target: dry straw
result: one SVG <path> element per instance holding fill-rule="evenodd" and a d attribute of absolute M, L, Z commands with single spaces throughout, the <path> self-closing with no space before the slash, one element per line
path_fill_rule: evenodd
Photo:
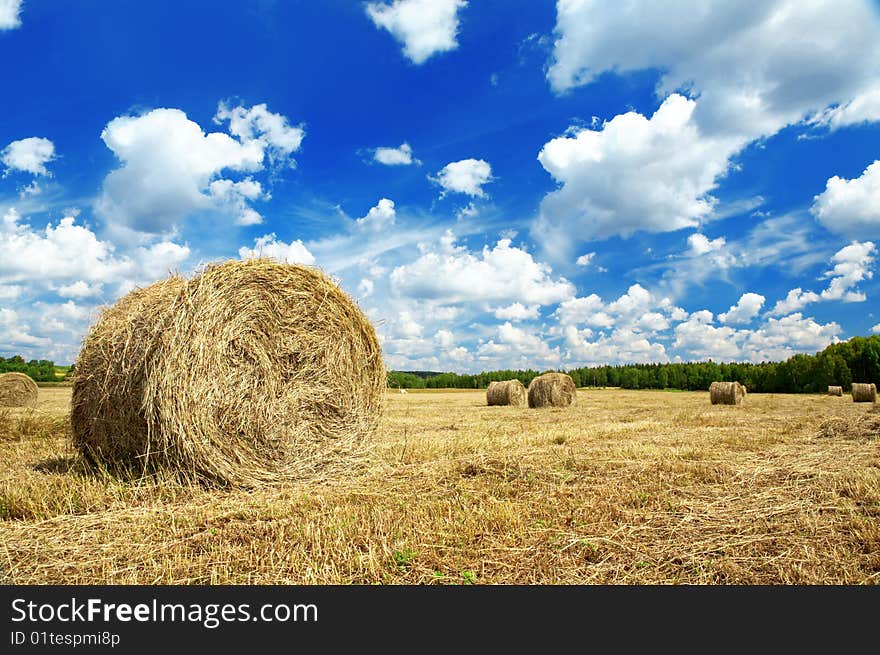
<path fill-rule="evenodd" d="M 576 385 L 570 376 L 562 373 L 550 372 L 536 377 L 530 383 L 528 389 L 528 405 L 533 408 L 546 407 L 563 407 L 576 404 L 577 396 Z"/>
<path fill-rule="evenodd" d="M 0 407 L 31 407 L 36 404 L 38 396 L 38 388 L 34 381 L 27 375 L 19 372 L 7 372 L 0 375 Z"/>
<path fill-rule="evenodd" d="M 843 390 L 842 386 L 828 386 L 828 396 L 843 396 Z"/>
<path fill-rule="evenodd" d="M 880 416 L 873 411 L 855 416 L 832 416 L 823 421 L 819 426 L 817 436 L 824 438 L 865 439 L 872 439 L 880 437 Z"/>
<path fill-rule="evenodd" d="M 737 382 L 726 382 L 716 381 L 711 383 L 709 388 L 711 404 L 741 405 L 746 393 L 744 386 Z"/>
<path fill-rule="evenodd" d="M 852 383 L 852 397 L 854 402 L 876 402 L 877 394 L 875 383 Z"/>
<path fill-rule="evenodd" d="M 211 264 L 191 280 L 173 276 L 123 297 L 115 306 L 105 310 L 85 340 L 77 362 L 72 405 L 73 444 L 89 458 L 102 464 L 142 469 L 171 468 L 189 477 L 245 486 L 291 479 L 305 479 L 341 465 L 377 427 L 386 382 L 380 346 L 371 324 L 344 291 L 316 269 L 259 259 Z"/>
<path fill-rule="evenodd" d="M 490 383 L 487 392 L 487 404 L 491 406 L 494 405 L 501 405 L 524 406 L 528 404 L 528 396 L 527 391 L 523 384 L 517 379 L 513 379 L 505 381 L 494 381 Z"/>

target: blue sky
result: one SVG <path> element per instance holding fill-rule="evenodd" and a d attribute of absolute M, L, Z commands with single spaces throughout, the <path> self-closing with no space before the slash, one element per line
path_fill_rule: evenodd
<path fill-rule="evenodd" d="M 49 3 L 0 0 L 0 77 L 5 101 L 0 126 L 0 352 L 71 362 L 100 307 L 175 270 L 189 273 L 210 260 L 261 255 L 318 266 L 334 276 L 376 323 L 389 368 L 471 372 L 506 367 L 561 368 L 604 363 L 694 360 L 763 361 L 818 350 L 837 340 L 880 332 L 880 278 L 874 276 L 880 242 L 880 8 L 876 2 L 769 2 L 641 3 L 403 0 L 376 2 L 112 2 Z"/>

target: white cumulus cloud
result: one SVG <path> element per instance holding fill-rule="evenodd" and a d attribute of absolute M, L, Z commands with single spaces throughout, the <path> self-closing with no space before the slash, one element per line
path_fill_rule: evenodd
<path fill-rule="evenodd" d="M 741 356 L 741 345 L 737 343 L 738 331 L 733 327 L 716 327 L 712 325 L 714 318 L 713 314 L 705 309 L 693 313 L 686 321 L 679 324 L 674 330 L 675 336 L 674 347 L 686 350 L 688 354 L 696 358 L 733 361 Z"/>
<path fill-rule="evenodd" d="M 614 325 L 614 319 L 608 312 L 604 302 L 597 294 L 590 294 L 589 296 L 573 298 L 561 302 L 553 315 L 559 322 L 563 326 L 581 324 L 597 327 L 607 328 Z"/>
<path fill-rule="evenodd" d="M 811 318 L 805 318 L 798 312 L 778 319 L 771 318 L 754 330 L 738 329 L 728 326 L 714 327 L 712 313 L 704 310 L 692 314 L 687 321 L 681 323 L 674 329 L 675 339 L 673 346 L 682 349 L 695 359 L 712 359 L 716 361 L 778 361 L 786 359 L 798 352 L 815 352 L 837 341 L 841 328 L 837 323 L 820 324 Z"/>
<path fill-rule="evenodd" d="M 435 334 L 434 339 L 439 346 L 443 348 L 451 348 L 455 343 L 455 339 L 454 335 L 450 330 L 444 329 L 440 329 Z"/>
<path fill-rule="evenodd" d="M 512 246 L 509 239 L 500 239 L 494 247 L 484 246 L 481 252 L 471 252 L 464 246 L 455 246 L 455 236 L 448 231 L 435 248 L 425 248 L 423 254 L 413 262 L 396 267 L 390 275 L 391 288 L 395 294 L 450 304 L 475 301 L 492 302 L 517 302 L 530 305 L 545 305 L 554 304 L 573 296 L 576 288 L 564 277 L 554 277 L 549 266 L 536 260 L 525 250 Z"/>
<path fill-rule="evenodd" d="M 87 225 L 77 224 L 76 211 L 44 226 L 33 226 L 11 207 L 0 217 L 0 294 L 8 311 L 7 318 L 13 314 L 17 325 L 4 331 L 0 327 L 0 350 L 9 349 L 35 357 L 52 359 L 64 363 L 72 361 L 99 303 L 109 303 L 135 287 L 149 284 L 186 264 L 191 256 L 190 247 L 169 241 L 162 241 L 121 250 L 113 242 L 100 239 Z"/>
<path fill-rule="evenodd" d="M 55 158 L 55 146 L 51 140 L 41 137 L 30 137 L 11 142 L 0 152 L 0 160 L 6 167 L 5 174 L 16 170 L 30 173 L 36 175 L 47 176 L 51 175 L 45 165 Z"/>
<path fill-rule="evenodd" d="M 729 276 L 732 271 L 748 268 L 782 267 L 790 274 L 798 274 L 827 259 L 829 253 L 817 245 L 813 227 L 798 213 L 764 220 L 751 228 L 745 237 L 730 242 L 722 236 L 711 240 L 699 233 L 690 235 L 687 240 L 687 248 L 679 255 L 673 256 L 655 266 L 663 270 L 661 285 L 676 298 L 683 296 L 689 287 L 702 284 L 708 280 L 721 280 L 730 282 Z"/>
<path fill-rule="evenodd" d="M 61 298 L 81 299 L 101 294 L 102 287 L 101 283 L 89 284 L 82 280 L 78 280 L 71 284 L 63 285 L 58 288 L 56 292 Z"/>
<path fill-rule="evenodd" d="M 557 366 L 561 360 L 560 349 L 549 346 L 546 341 L 539 336 L 523 328 L 514 326 L 508 321 L 496 328 L 495 336 L 487 342 L 479 346 L 477 350 L 478 358 L 484 362 L 492 362 L 496 367 L 502 362 L 509 362 L 511 366 L 523 367 L 530 366 L 545 368 Z"/>
<path fill-rule="evenodd" d="M 151 281 L 161 278 L 178 269 L 180 265 L 188 259 L 191 253 L 188 246 L 175 243 L 171 241 L 164 240 L 148 246 L 141 246 L 134 249 L 130 255 L 136 264 L 137 270 L 142 271 L 142 275 Z"/>
<path fill-rule="evenodd" d="M 567 360 L 577 361 L 580 365 L 587 366 L 611 363 L 664 363 L 670 361 L 665 347 L 662 343 L 650 341 L 644 334 L 625 327 L 615 329 L 609 334 L 603 334 L 594 338 L 590 331 L 577 330 L 573 325 L 566 328 Z"/>
<path fill-rule="evenodd" d="M 758 315 L 766 300 L 765 296 L 754 293 L 745 293 L 740 298 L 736 304 L 730 307 L 728 311 L 717 316 L 722 323 L 735 324 L 745 324 L 749 322 Z"/>
<path fill-rule="evenodd" d="M 0 300 L 10 300 L 8 301 L 17 300 L 24 293 L 25 289 L 22 285 L 18 285 L 14 284 L 10 285 L 6 284 L 0 284 Z"/>
<path fill-rule="evenodd" d="M 282 262 L 309 265 L 315 264 L 316 259 L 300 239 L 287 243 L 278 240 L 274 232 L 255 239 L 254 248 L 243 247 L 239 248 L 239 256 L 243 259 L 266 257 Z"/>
<path fill-rule="evenodd" d="M 105 177 L 102 193 L 95 206 L 98 215 L 110 222 L 124 225 L 141 232 L 158 233 L 170 230 L 186 215 L 196 210 L 212 208 L 213 203 L 207 192 L 212 179 L 225 169 L 240 171 L 255 171 L 261 168 L 264 155 L 262 146 L 254 141 L 242 143 L 224 133 L 205 134 L 198 124 L 188 119 L 185 113 L 177 109 L 156 109 L 140 116 L 125 116 L 114 119 L 105 128 L 100 137 L 123 164 Z"/>
<path fill-rule="evenodd" d="M 822 224 L 830 231 L 858 238 L 880 236 L 880 159 L 868 166 L 860 177 L 848 180 L 835 175 L 827 180 L 825 191 L 815 196 L 811 211 Z"/>
<path fill-rule="evenodd" d="M 374 160 L 379 163 L 390 166 L 403 165 L 409 165 L 420 162 L 416 159 L 414 159 L 412 149 L 408 143 L 404 142 L 398 148 L 390 147 L 379 147 L 374 150 Z"/>
<path fill-rule="evenodd" d="M 847 102 L 842 103 L 831 108 L 826 109 L 811 120 L 813 124 L 827 127 L 832 130 L 836 130 L 846 126 L 864 123 L 880 121 L 880 82 Z"/>
<path fill-rule="evenodd" d="M 392 200 L 385 198 L 381 198 L 378 202 L 376 206 L 372 207 L 364 217 L 356 219 L 356 225 L 359 229 L 380 232 L 394 225 L 396 215 L 395 204 Z"/>
<path fill-rule="evenodd" d="M 221 206 L 227 207 L 230 212 L 236 215 L 236 225 L 254 225 L 263 223 L 263 218 L 258 212 L 248 205 L 248 200 L 268 199 L 268 194 L 264 194 L 261 183 L 249 177 L 242 181 L 236 182 L 226 179 L 214 180 L 209 186 L 209 195 Z"/>
<path fill-rule="evenodd" d="M 834 105 L 845 104 L 873 90 L 880 77 L 880 17 L 872 3 L 859 0 L 832 2 L 789 0 L 741 3 L 712 0 L 701 3 L 698 11 L 690 1 L 616 3 L 612 7 L 599 0 L 560 0 L 557 5 L 556 39 L 548 79 L 557 93 L 593 81 L 606 70 L 621 73 L 650 69 L 664 71 L 656 92 L 662 97 L 685 86 L 701 98 L 695 121 L 706 133 L 734 133 L 751 139 L 768 135 Z"/>
<path fill-rule="evenodd" d="M 816 352 L 823 349 L 828 345 L 839 341 L 840 325 L 835 322 L 821 324 L 808 317 L 803 317 L 799 312 L 778 319 L 770 318 L 767 323 L 752 333 L 747 333 L 743 346 L 745 358 L 754 361 L 778 361 L 786 359 L 798 352 Z"/>
<path fill-rule="evenodd" d="M 49 224 L 39 231 L 24 223 L 15 209 L 10 209 L 4 214 L 0 229 L 0 283 L 25 282 L 35 287 L 54 283 L 73 284 L 77 282 L 118 284 L 125 280 L 134 283 L 153 280 L 155 270 L 182 263 L 190 254 L 189 248 L 168 242 L 138 249 L 125 256 L 116 255 L 114 243 L 100 240 L 87 226 L 78 225 L 74 216 L 63 217 L 57 224 Z"/>
<path fill-rule="evenodd" d="M 403 53 L 415 64 L 421 64 L 435 54 L 456 49 L 458 44 L 456 39 L 459 25 L 458 11 L 467 6 L 466 0 L 395 0 L 390 4 L 379 2 L 371 2 L 366 5 L 366 13 L 377 28 L 385 29 L 399 42 L 403 44 Z"/>
<path fill-rule="evenodd" d="M 778 301 L 770 311 L 769 315 L 782 315 L 791 313 L 801 309 L 811 303 L 819 301 L 822 298 L 817 294 L 811 291 L 804 291 L 802 288 L 798 287 L 789 291 L 784 299 Z"/>
<path fill-rule="evenodd" d="M 782 315 L 801 309 L 811 303 L 822 301 L 864 302 L 867 296 L 855 288 L 859 283 L 873 278 L 872 266 L 876 249 L 875 243 L 855 241 L 836 252 L 830 259 L 834 267 L 823 274 L 821 278 L 830 280 L 827 288 L 818 293 L 811 291 L 804 291 L 800 287 L 790 290 L 785 299 L 778 301 L 769 312 L 770 315 Z"/>
<path fill-rule="evenodd" d="M 661 76 L 654 92 L 664 103 L 650 120 L 635 112 L 618 115 L 598 129 L 580 130 L 546 144 L 539 159 L 562 187 L 545 197 L 533 231 L 549 252 L 563 258 L 568 243 L 643 230 L 658 232 L 696 226 L 712 218 L 716 200 L 709 194 L 731 165 L 731 158 L 754 140 L 773 135 L 788 125 L 820 122 L 841 125 L 877 119 L 880 90 L 880 11 L 864 0 L 821 1 L 771 0 L 764 2 L 732 3 L 716 0 L 702 3 L 697 11 L 691 1 L 606 3 L 595 0 L 558 0 L 553 59 L 547 74 L 552 88 L 559 93 L 593 81 L 606 72 L 621 74 L 654 69 Z"/>
<path fill-rule="evenodd" d="M 398 315 L 395 325 L 395 336 L 402 339 L 408 339 L 420 337 L 423 329 L 422 325 L 415 319 L 410 311 L 401 311 Z"/>
<path fill-rule="evenodd" d="M 850 302 L 863 302 L 866 298 L 865 293 L 850 290 L 860 282 L 873 278 L 871 267 L 874 261 L 874 254 L 877 248 L 873 242 L 862 242 L 855 241 L 838 251 L 832 258 L 833 268 L 823 274 L 823 278 L 831 279 L 828 288 L 822 291 L 821 295 L 824 300 L 842 300 Z"/>
<path fill-rule="evenodd" d="M 696 233 L 689 236 L 687 240 L 690 248 L 691 253 L 698 256 L 718 250 L 724 247 L 726 241 L 724 237 L 719 237 L 713 240 L 709 240 L 704 234 Z"/>
<path fill-rule="evenodd" d="M 443 195 L 452 192 L 466 194 L 473 197 L 485 197 L 485 192 L 481 187 L 492 180 L 491 167 L 489 163 L 481 159 L 471 158 L 449 163 L 434 176 L 428 176 L 432 181 L 440 185 L 443 189 Z"/>
<path fill-rule="evenodd" d="M 494 316 L 500 320 L 521 321 L 538 318 L 539 314 L 539 305 L 532 305 L 526 306 L 519 302 L 516 302 L 509 305 L 497 308 L 494 312 Z"/>
<path fill-rule="evenodd" d="M 573 322 L 578 312 L 582 315 L 582 322 L 593 327 L 625 327 L 640 331 L 654 332 L 666 330 L 669 326 L 667 315 L 671 316 L 676 309 L 669 298 L 660 298 L 639 284 L 629 286 L 626 292 L 610 303 L 605 304 L 595 294 L 560 304 L 557 314 L 563 324 Z"/>
<path fill-rule="evenodd" d="M 237 182 L 220 175 L 227 171 L 250 173 L 264 170 L 267 157 L 271 163 L 287 159 L 300 145 L 303 133 L 301 128 L 289 126 L 285 117 L 269 112 L 263 104 L 247 109 L 240 107 L 230 108 L 221 103 L 215 121 L 228 121 L 231 135 L 224 132 L 206 133 L 180 109 L 159 108 L 137 116 L 120 116 L 109 122 L 100 136 L 122 164 L 106 176 L 100 196 L 95 204 L 95 212 L 110 225 L 148 234 L 158 234 L 172 232 L 186 216 L 201 211 L 219 211 L 233 215 L 237 224 L 250 225 L 261 223 L 263 218 L 247 203 L 266 196 L 258 182 L 249 177 Z"/>
<path fill-rule="evenodd" d="M 556 138 L 545 144 L 538 155 L 539 162 L 561 186 L 543 199 L 535 234 L 552 249 L 561 250 L 571 245 L 573 233 L 580 241 L 617 235 L 627 236 L 636 231 L 663 232 L 696 226 L 710 217 L 717 200 L 709 194 L 728 167 L 728 158 L 741 145 L 737 140 L 709 138 L 703 135 L 691 118 L 697 102 L 673 93 L 650 118 L 633 111 L 619 115 L 599 126 Z"/>
<path fill-rule="evenodd" d="M 51 343 L 50 339 L 33 335 L 24 318 L 14 310 L 0 307 L 0 342 L 9 353 L 22 351 L 26 352 L 31 348 L 42 349 L 43 352 Z"/>
<path fill-rule="evenodd" d="M 17 28 L 21 26 L 20 12 L 21 10 L 22 0 L 0 0 L 0 30 L 9 30 Z"/>
<path fill-rule="evenodd" d="M 284 163 L 291 165 L 295 164 L 289 157 L 299 149 L 306 133 L 302 125 L 291 126 L 286 116 L 269 111 L 266 104 L 262 103 L 249 108 L 240 105 L 232 107 L 221 101 L 213 121 L 218 124 L 229 121 L 229 133 L 240 138 L 243 143 L 256 142 L 264 149 L 273 165 Z"/>

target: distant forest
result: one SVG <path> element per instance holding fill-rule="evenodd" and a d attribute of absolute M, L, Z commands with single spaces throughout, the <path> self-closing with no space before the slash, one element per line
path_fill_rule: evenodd
<path fill-rule="evenodd" d="M 848 392 L 853 382 L 873 382 L 880 385 L 880 335 L 868 337 L 854 337 L 848 341 L 830 345 L 815 355 L 796 355 L 783 362 L 741 363 L 717 363 L 713 361 L 665 364 L 638 364 L 574 368 L 566 371 L 579 387 L 606 386 L 639 389 L 707 390 L 712 381 L 739 381 L 753 392 L 784 393 L 825 392 L 829 385 L 840 385 Z M 529 370 L 500 370 L 471 374 L 441 373 L 429 371 L 404 372 L 391 370 L 388 374 L 388 385 L 393 388 L 458 388 L 475 389 L 486 388 L 491 381 L 517 378 L 526 385 L 543 371 Z M 55 381 L 59 379 L 54 362 L 46 360 L 24 360 L 20 355 L 7 358 L 0 357 L 0 373 L 14 371 L 25 373 L 37 381 Z"/>
<path fill-rule="evenodd" d="M 11 372 L 18 372 L 26 374 L 36 381 L 55 381 L 59 379 L 56 376 L 56 367 L 52 361 L 44 360 L 34 360 L 26 361 L 20 356 L 15 356 L 8 358 L 0 357 L 0 373 Z"/>
<path fill-rule="evenodd" d="M 712 381 L 738 381 L 754 392 L 779 393 L 797 393 L 826 392 L 829 385 L 840 385 L 848 392 L 853 382 L 873 382 L 880 385 L 880 336 L 854 337 L 848 341 L 830 345 L 815 355 L 796 355 L 783 362 L 741 363 L 717 363 L 712 361 L 664 364 L 639 364 L 575 368 L 566 371 L 579 387 L 596 386 L 608 386 L 635 389 L 707 390 Z M 499 370 L 470 375 L 443 373 L 392 371 L 388 373 L 389 386 L 395 388 L 486 388 L 491 381 L 517 378 L 526 385 L 542 371 L 530 370 Z"/>

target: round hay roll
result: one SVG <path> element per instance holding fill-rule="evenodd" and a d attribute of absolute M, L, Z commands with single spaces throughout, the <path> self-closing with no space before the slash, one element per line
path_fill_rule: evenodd
<path fill-rule="evenodd" d="M 576 404 L 577 398 L 577 388 L 572 378 L 567 374 L 551 372 L 536 377 L 530 383 L 528 389 L 528 404 L 530 408 L 550 407 L 564 407 Z"/>
<path fill-rule="evenodd" d="M 828 396 L 843 396 L 843 390 L 842 386 L 828 386 Z"/>
<path fill-rule="evenodd" d="M 36 384 L 28 375 L 18 372 L 7 372 L 0 375 L 0 407 L 31 407 L 36 404 L 38 397 L 38 388 Z"/>
<path fill-rule="evenodd" d="M 852 383 L 852 397 L 854 402 L 876 402 L 877 394 L 875 383 Z"/>
<path fill-rule="evenodd" d="M 147 469 L 170 468 L 188 477 L 244 486 L 310 476 L 342 463 L 377 426 L 386 382 L 380 346 L 373 327 L 350 298 L 319 270 L 257 259 L 211 264 L 190 281 L 174 276 L 130 293 L 102 314 L 85 340 L 77 362 L 72 401 L 73 444 L 88 458 L 109 465 Z"/>
<path fill-rule="evenodd" d="M 742 385 L 738 382 L 728 382 L 716 381 L 711 383 L 709 390 L 711 404 L 716 404 L 739 405 L 741 404 L 746 394 Z"/>
<path fill-rule="evenodd" d="M 528 403 L 528 396 L 527 391 L 523 384 L 517 379 L 502 381 L 494 381 L 490 383 L 487 392 L 487 406 L 499 405 L 526 406 Z"/>

